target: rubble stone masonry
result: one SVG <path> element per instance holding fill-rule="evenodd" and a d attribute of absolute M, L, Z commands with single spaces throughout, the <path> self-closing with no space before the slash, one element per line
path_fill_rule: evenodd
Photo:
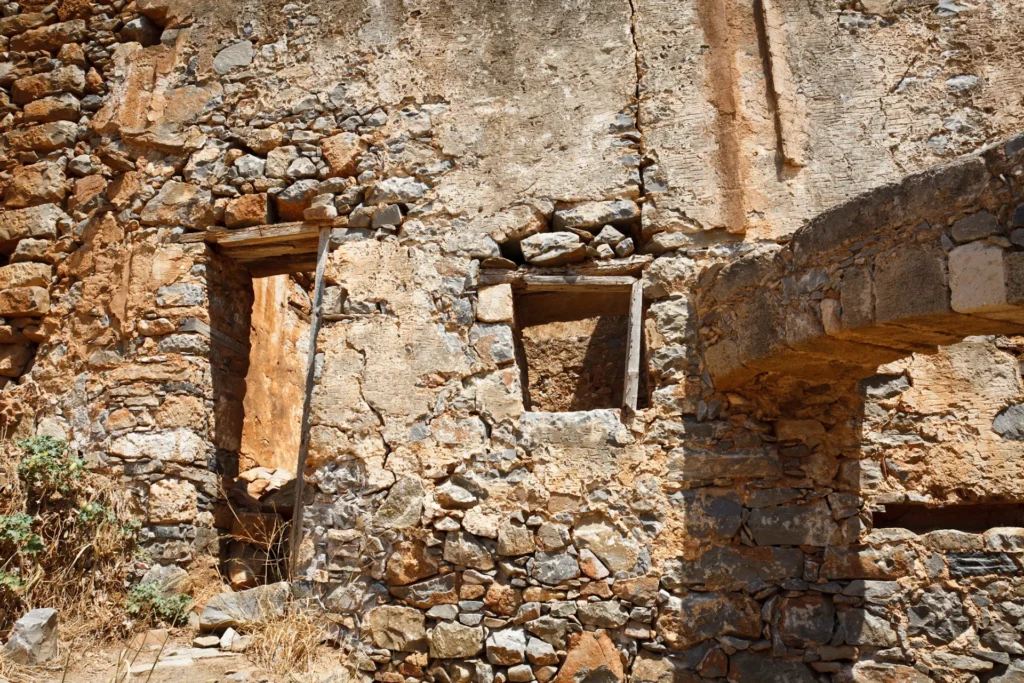
<path fill-rule="evenodd" d="M 276 578 L 275 528 L 292 512 L 288 493 L 298 450 L 312 289 L 309 250 L 217 245 L 226 237 L 331 226 L 322 327 L 317 341 L 303 535 L 294 589 L 321 602 L 358 677 L 383 683 L 998 682 L 1024 682 L 1024 34 L 1024 4 L 1016 0 L 539 0 L 478 2 L 329 0 L 25 0 L 0 4 L 0 424 L 9 439 L 44 433 L 66 439 L 89 463 L 135 493 L 150 567 L 220 561 L 237 589 Z M 580 286 L 590 277 L 635 278 L 642 290 L 642 349 L 627 360 L 628 301 Z M 639 408 L 620 408 L 629 362 L 641 372 Z M 548 289 L 538 304 L 536 282 L 578 282 Z"/>

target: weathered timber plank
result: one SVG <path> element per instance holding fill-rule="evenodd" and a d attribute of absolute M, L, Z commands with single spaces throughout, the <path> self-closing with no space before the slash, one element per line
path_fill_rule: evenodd
<path fill-rule="evenodd" d="M 311 404 L 313 390 L 318 336 L 321 326 L 325 268 L 328 256 L 331 227 L 327 225 L 320 228 L 314 286 L 314 294 L 312 299 L 304 398 L 300 432 L 300 444 L 296 468 L 295 499 L 289 550 L 289 578 L 294 580 L 303 532 L 303 499 L 305 476 L 305 467 L 309 449 L 310 439 Z"/>
<path fill-rule="evenodd" d="M 639 379 L 642 321 L 642 282 L 635 280 L 631 288 L 626 359 L 626 369 L 623 388 L 623 407 L 630 411 L 635 412 L 637 406 Z"/>
<path fill-rule="evenodd" d="M 262 245 L 284 241 L 308 240 L 315 243 L 322 226 L 327 228 L 346 227 L 347 218 L 339 218 L 325 222 L 310 222 L 306 221 L 272 224 L 231 230 L 219 229 L 181 235 L 180 242 L 187 243 L 208 242 L 220 245 L 223 248 L 234 248 L 252 245 Z"/>

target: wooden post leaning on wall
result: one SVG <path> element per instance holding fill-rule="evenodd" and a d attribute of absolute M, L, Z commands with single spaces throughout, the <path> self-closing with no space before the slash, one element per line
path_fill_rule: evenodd
<path fill-rule="evenodd" d="M 305 466 L 309 450 L 310 438 L 311 405 L 314 382 L 317 347 L 317 339 L 321 326 L 325 268 L 329 250 L 331 227 L 327 225 L 320 228 L 318 244 L 314 288 L 311 309 L 308 352 L 302 415 L 300 429 L 300 443 L 295 474 L 295 497 L 289 546 L 288 579 L 294 581 L 302 538 L 304 482 Z"/>
<path fill-rule="evenodd" d="M 635 280 L 632 285 L 630 291 L 626 356 L 626 367 L 622 397 L 623 407 L 631 414 L 636 411 L 638 398 L 640 357 L 643 319 L 642 302 L 642 280 Z"/>

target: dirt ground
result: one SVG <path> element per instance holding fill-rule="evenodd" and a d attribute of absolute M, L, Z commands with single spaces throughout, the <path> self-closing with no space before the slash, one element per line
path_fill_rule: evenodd
<path fill-rule="evenodd" d="M 44 668 L 7 670 L 0 674 L 0 683 L 144 683 L 344 683 L 348 678 L 340 664 L 340 653 L 336 650 L 324 646 L 317 654 L 317 662 L 312 671 L 303 672 L 269 673 L 243 654 L 222 652 L 215 648 L 192 648 L 190 633 L 173 636 L 162 649 L 156 645 L 146 646 L 138 655 L 122 646 L 97 646 L 95 650 L 79 648 L 59 664 Z"/>

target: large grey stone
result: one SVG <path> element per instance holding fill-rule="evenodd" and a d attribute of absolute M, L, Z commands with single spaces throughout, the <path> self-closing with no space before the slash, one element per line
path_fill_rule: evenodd
<path fill-rule="evenodd" d="M 742 651 L 735 654 L 731 657 L 728 678 L 729 683 L 818 683 L 818 678 L 806 664 L 795 661 L 776 659 L 767 654 Z"/>
<path fill-rule="evenodd" d="M 691 537 L 708 540 L 713 539 L 729 539 L 737 533 L 743 520 L 744 509 L 735 493 L 718 494 L 701 491 L 688 491 L 681 494 L 687 534 Z"/>
<path fill-rule="evenodd" d="M 252 43 L 246 40 L 234 44 L 225 48 L 218 53 L 213 61 L 213 67 L 217 74 L 224 75 L 229 73 L 232 69 L 247 66 L 251 64 L 255 54 Z"/>
<path fill-rule="evenodd" d="M 907 608 L 908 620 L 908 633 L 912 636 L 923 636 L 932 642 L 942 644 L 951 642 L 970 627 L 970 621 L 964 613 L 960 595 L 939 586 L 933 586 L 922 595 L 920 599 Z"/>
<path fill-rule="evenodd" d="M 669 647 L 675 650 L 684 650 L 708 639 L 723 636 L 733 636 L 750 639 L 759 637 L 761 630 L 760 608 L 757 602 L 741 594 L 698 593 L 694 592 L 681 597 L 671 597 L 660 611 L 656 626 Z"/>
<path fill-rule="evenodd" d="M 526 238 L 520 244 L 524 259 L 529 263 L 540 266 L 555 266 L 582 261 L 586 255 L 586 247 L 577 235 L 569 232 L 557 232 L 555 233 L 539 233 Z"/>
<path fill-rule="evenodd" d="M 387 605 L 373 608 L 365 617 L 374 645 L 387 649 L 401 651 L 426 651 L 427 645 L 424 614 L 420 610 L 408 607 Z"/>
<path fill-rule="evenodd" d="M 374 517 L 375 525 L 386 528 L 395 528 L 402 529 L 415 527 L 419 522 L 423 507 L 423 499 L 424 493 L 421 481 L 414 477 L 403 477 L 397 481 L 390 490 L 387 497 Z"/>
<path fill-rule="evenodd" d="M 629 200 L 615 200 L 611 201 L 581 203 L 569 208 L 559 209 L 554 212 L 553 223 L 554 229 L 572 228 L 594 230 L 608 224 L 622 225 L 632 223 L 640 218 L 640 209 L 637 204 Z"/>
<path fill-rule="evenodd" d="M 897 634 L 888 620 L 865 609 L 850 609 L 839 612 L 838 617 L 840 631 L 843 635 L 843 642 L 850 645 L 864 645 L 882 648 L 892 647 L 897 644 Z"/>
<path fill-rule="evenodd" d="M 2 652 L 5 657 L 15 663 L 30 666 L 38 666 L 50 661 L 57 656 L 58 634 L 58 612 L 51 608 L 38 608 L 30 611 L 16 621 Z"/>
<path fill-rule="evenodd" d="M 720 452 L 689 447 L 681 447 L 670 451 L 668 465 L 668 479 L 675 481 L 690 482 L 694 480 L 706 480 L 737 477 L 750 478 L 769 478 L 781 476 L 782 472 L 777 453 L 774 449 L 759 449 L 724 451 Z"/>
<path fill-rule="evenodd" d="M 1024 404 L 1019 403 L 1011 405 L 999 413 L 993 421 L 992 428 L 995 432 L 1005 439 L 1017 441 L 1024 441 Z"/>
<path fill-rule="evenodd" d="M 429 655 L 434 658 L 448 659 L 474 657 L 483 649 L 484 633 L 483 628 L 466 626 L 457 622 L 443 622 L 436 625 L 430 633 Z"/>
<path fill-rule="evenodd" d="M 950 229 L 953 239 L 959 243 L 969 242 L 997 234 L 1001 231 L 997 218 L 987 210 L 983 210 L 968 215 L 954 222 Z"/>
<path fill-rule="evenodd" d="M 1007 553 L 960 552 L 947 553 L 947 559 L 950 576 L 957 579 L 976 576 L 997 575 L 1016 575 L 1020 571 L 1012 556 Z"/>
<path fill-rule="evenodd" d="M 618 601 L 599 601 L 595 602 L 579 602 L 577 609 L 577 616 L 581 623 L 609 629 L 621 628 L 628 620 L 629 614 Z"/>
<path fill-rule="evenodd" d="M 558 649 L 564 648 L 566 643 L 566 634 L 568 633 L 570 623 L 567 619 L 548 616 L 543 616 L 525 623 L 525 627 L 528 632 L 534 635 Z"/>
<path fill-rule="evenodd" d="M 580 574 L 579 564 L 576 558 L 564 552 L 537 552 L 534 557 L 531 575 L 540 582 L 551 585 L 556 585 L 568 580 L 578 578 Z"/>
<path fill-rule="evenodd" d="M 747 523 L 758 545 L 800 545 L 823 546 L 828 545 L 836 529 L 829 506 L 823 499 L 806 505 L 791 505 L 753 510 Z"/>
<path fill-rule="evenodd" d="M 422 198 L 428 189 L 427 185 L 418 181 L 414 178 L 404 177 L 391 177 L 376 183 L 371 189 L 367 199 L 367 204 L 386 204 L 411 203 Z"/>
<path fill-rule="evenodd" d="M 785 643 L 793 647 L 804 647 L 811 643 L 824 644 L 831 640 L 835 624 L 835 610 L 831 596 L 817 594 L 808 594 L 799 596 L 784 598 L 778 602 L 776 617 L 776 626 Z"/>
<path fill-rule="evenodd" d="M 446 561 L 456 565 L 487 571 L 494 568 L 494 559 L 488 546 L 484 541 L 469 533 L 460 530 L 449 532 L 446 536 L 443 556 Z"/>
<path fill-rule="evenodd" d="M 673 560 L 666 563 L 663 581 L 670 587 L 691 584 L 703 584 L 716 587 L 734 586 L 738 588 L 756 581 L 770 581 L 803 576 L 804 553 L 797 549 L 733 546 L 714 546 L 695 560 Z"/>
<path fill-rule="evenodd" d="M 215 630 L 230 627 L 236 628 L 247 626 L 259 621 L 282 616 L 291 597 L 290 585 L 285 581 L 234 593 L 221 593 L 208 600 L 200 616 L 200 627 L 204 630 Z"/>
<path fill-rule="evenodd" d="M 613 572 L 624 571 L 629 572 L 634 568 L 639 557 L 640 547 L 637 541 L 624 535 L 617 530 L 611 521 L 601 515 L 591 514 L 579 519 L 573 530 L 573 535 L 577 548 L 590 550 Z"/>
<path fill-rule="evenodd" d="M 521 629 L 504 629 L 491 632 L 486 641 L 486 657 L 491 664 L 507 666 L 521 663 L 524 659 L 527 645 L 525 632 Z"/>

